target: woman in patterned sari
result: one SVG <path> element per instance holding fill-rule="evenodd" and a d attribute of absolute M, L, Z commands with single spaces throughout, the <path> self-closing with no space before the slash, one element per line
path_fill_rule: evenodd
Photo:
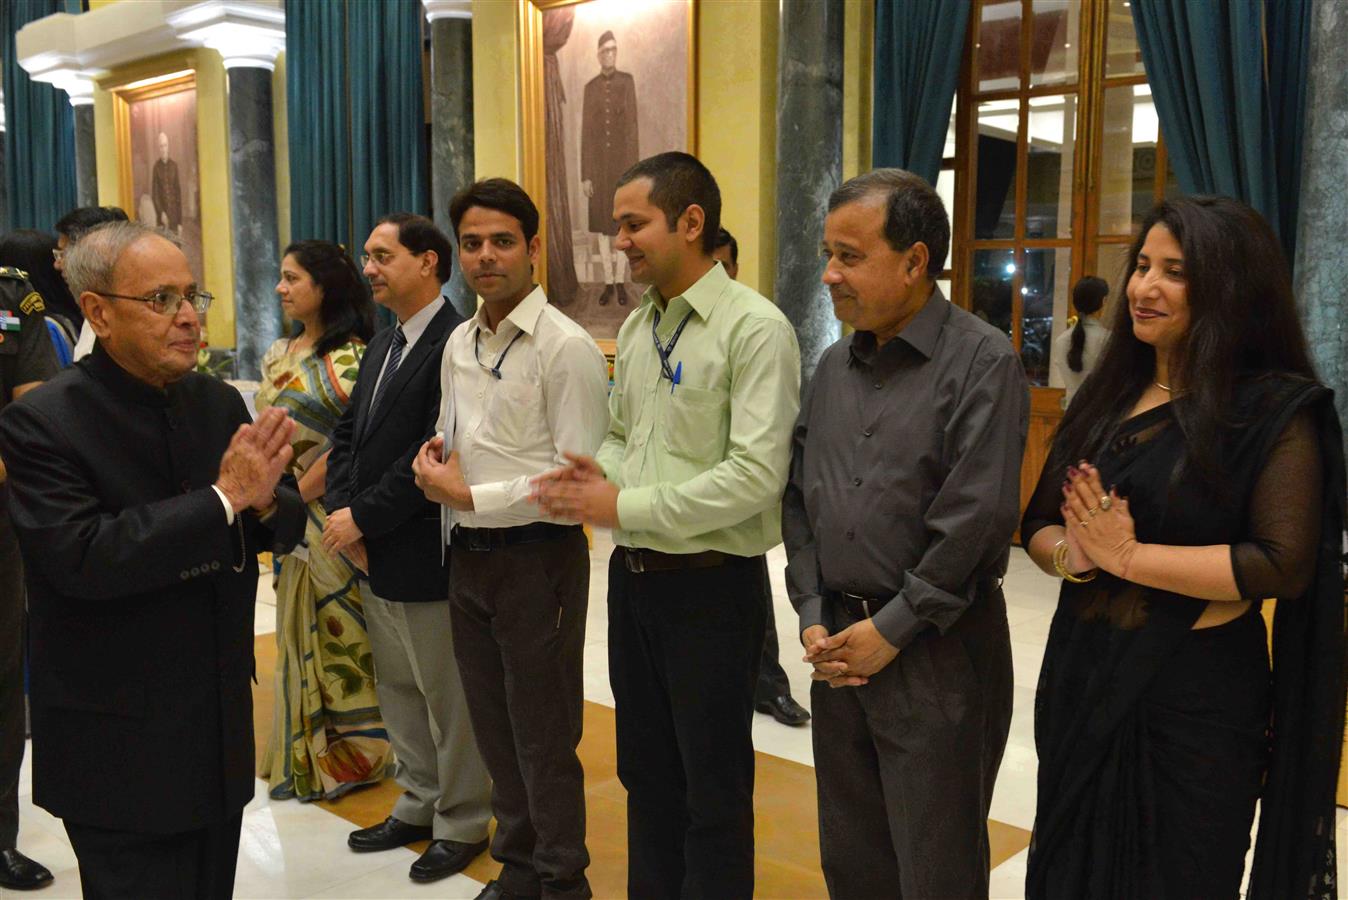
<path fill-rule="evenodd" d="M 350 398 L 373 321 L 373 304 L 355 264 L 337 244 L 311 240 L 291 244 L 283 257 L 277 290 L 284 311 L 296 325 L 294 336 L 275 342 L 262 360 L 263 383 L 255 398 L 259 410 L 275 404 L 286 409 L 296 423 L 291 470 L 309 510 L 305 541 L 281 561 L 277 589 L 277 652 L 273 730 L 259 767 L 273 799 L 333 799 L 358 786 L 378 782 L 393 759 L 376 698 L 371 654 L 356 577 L 359 552 L 351 558 L 325 553 L 320 539 L 326 518 L 323 495 L 330 436 Z"/>

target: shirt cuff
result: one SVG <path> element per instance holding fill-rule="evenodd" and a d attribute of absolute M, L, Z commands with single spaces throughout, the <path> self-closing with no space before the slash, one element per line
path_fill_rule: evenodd
<path fill-rule="evenodd" d="M 210 485 L 215 492 L 224 506 L 227 519 L 227 525 L 233 526 L 235 519 L 235 512 L 232 507 L 231 503 L 223 491 L 217 485 Z"/>
<path fill-rule="evenodd" d="M 820 595 L 811 595 L 802 599 L 797 606 L 799 622 L 798 636 L 810 627 L 823 624 L 823 601 Z"/>
<path fill-rule="evenodd" d="M 619 527 L 627 531 L 656 531 L 653 511 L 655 496 L 655 486 L 643 486 L 645 487 L 624 488 L 620 490 L 617 501 L 617 508 Z"/>
<path fill-rule="evenodd" d="M 509 493 L 510 482 L 500 481 L 470 486 L 470 492 L 473 502 L 473 512 L 477 514 L 497 512 L 505 509 L 511 505 L 511 499 Z"/>
<path fill-rule="evenodd" d="M 929 623 L 917 617 L 903 594 L 899 594 L 888 603 L 872 617 L 872 621 L 883 638 L 897 649 L 903 650 Z"/>

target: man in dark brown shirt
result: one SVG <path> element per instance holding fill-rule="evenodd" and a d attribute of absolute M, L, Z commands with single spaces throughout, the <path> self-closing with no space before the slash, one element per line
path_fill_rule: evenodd
<path fill-rule="evenodd" d="M 947 301 L 935 284 L 949 243 L 949 222 L 939 197 L 925 181 L 900 169 L 880 169 L 850 180 L 831 196 L 824 237 L 825 274 L 838 317 L 856 330 L 824 352 L 802 402 L 783 510 L 788 590 L 800 617 L 801 641 L 813 666 L 814 751 L 819 794 L 822 863 L 832 896 L 987 897 L 989 857 L 986 818 L 1010 723 L 1013 681 L 1005 605 L 1000 585 L 1019 511 L 1019 470 L 1028 424 L 1029 395 L 1023 369 L 1005 334 Z"/>

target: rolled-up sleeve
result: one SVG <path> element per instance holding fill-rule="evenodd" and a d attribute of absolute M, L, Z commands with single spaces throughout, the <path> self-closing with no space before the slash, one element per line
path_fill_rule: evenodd
<path fill-rule="evenodd" d="M 1014 354 L 993 347 L 976 357 L 962 397 L 944 431 L 946 475 L 923 517 L 931 539 L 916 566 L 905 572 L 899 594 L 873 617 L 876 627 L 891 644 L 901 649 L 929 625 L 945 633 L 973 601 L 980 567 L 987 564 L 990 549 L 1008 546 L 1019 516 L 1020 467 L 1028 429 L 1029 407 L 1028 385 L 1020 361 Z"/>

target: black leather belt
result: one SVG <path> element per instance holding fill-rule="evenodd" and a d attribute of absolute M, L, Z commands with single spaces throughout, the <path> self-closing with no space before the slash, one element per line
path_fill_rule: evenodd
<path fill-rule="evenodd" d="M 716 551 L 706 551 L 689 554 L 673 554 L 640 548 L 620 547 L 627 570 L 634 573 L 640 573 L 709 568 L 746 561 L 748 558 Z"/>
<path fill-rule="evenodd" d="M 866 597 L 845 592 L 834 592 L 834 599 L 840 605 L 845 608 L 851 617 L 858 620 L 871 618 L 881 609 L 891 601 L 894 597 Z"/>
<path fill-rule="evenodd" d="M 451 533 L 450 542 L 451 546 L 472 551 L 484 551 L 509 546 L 538 543 L 560 539 L 583 530 L 581 525 L 565 525 L 543 522 L 512 527 L 494 528 L 468 528 L 457 525 Z"/>
<path fill-rule="evenodd" d="M 847 610 L 851 617 L 860 620 L 874 617 L 894 597 L 868 597 L 840 591 L 827 591 L 828 595 L 837 603 Z M 1000 587 L 1003 580 L 1001 576 L 985 576 L 979 578 L 977 591 L 980 596 L 985 596 Z"/>

